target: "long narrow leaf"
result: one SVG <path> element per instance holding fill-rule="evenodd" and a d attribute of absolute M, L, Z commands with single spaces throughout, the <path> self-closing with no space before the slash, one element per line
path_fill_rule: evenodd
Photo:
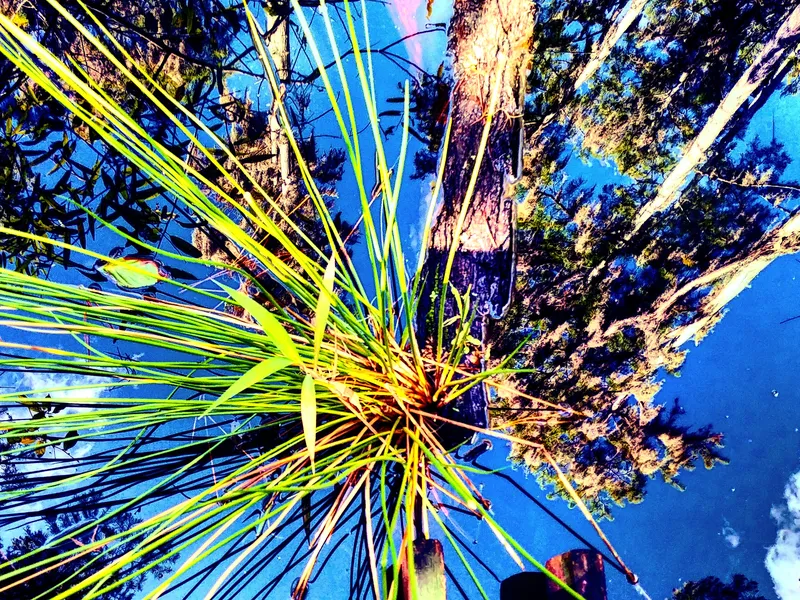
<path fill-rule="evenodd" d="M 260 324 L 264 332 L 274 344 L 282 355 L 286 357 L 294 364 L 299 366 L 303 364 L 296 345 L 283 327 L 278 319 L 265 308 L 246 294 L 218 283 L 224 289 L 237 304 L 249 312 L 254 319 Z"/>
<path fill-rule="evenodd" d="M 323 277 L 323 286 L 320 292 L 314 316 L 315 321 L 314 340 L 314 368 L 316 369 L 318 365 L 321 346 L 325 335 L 330 310 L 336 272 L 336 267 L 335 254 L 330 258 Z"/>
<path fill-rule="evenodd" d="M 293 364 L 290 359 L 281 357 L 272 357 L 256 365 L 246 372 L 219 397 L 205 412 L 203 416 L 209 415 L 217 408 L 228 400 L 256 384 L 267 379 L 275 373 Z"/>
<path fill-rule="evenodd" d="M 305 440 L 308 450 L 311 463 L 313 469 L 316 446 L 317 416 L 317 402 L 314 377 L 307 373 L 302 384 L 300 401 L 301 417 Z"/>

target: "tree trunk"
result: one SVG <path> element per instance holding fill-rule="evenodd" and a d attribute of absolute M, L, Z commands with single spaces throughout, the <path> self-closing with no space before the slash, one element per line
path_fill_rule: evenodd
<path fill-rule="evenodd" d="M 601 43 L 593 48 L 592 56 L 575 82 L 574 89 L 576 91 L 594 75 L 604 62 L 621 38 L 640 15 L 648 0 L 631 0 L 621 17 L 614 23 L 604 37 Z"/>
<path fill-rule="evenodd" d="M 712 271 L 684 285 L 669 298 L 667 308 L 694 290 L 714 283 L 715 289 L 703 299 L 696 318 L 690 323 L 667 334 L 673 347 L 677 348 L 687 341 L 707 330 L 719 317 L 723 308 L 751 283 L 755 278 L 775 260 L 782 256 L 796 252 L 800 249 L 800 213 L 796 212 L 781 225 L 766 233 L 747 255 Z"/>
<path fill-rule="evenodd" d="M 294 162 L 295 158 L 287 137 L 279 122 L 277 106 L 273 106 L 270 122 L 272 154 L 277 157 L 277 171 L 280 179 L 274 187 L 275 191 L 280 190 L 282 202 L 293 202 L 298 192 L 297 176 Z M 290 39 L 289 16 L 278 10 L 277 16 L 268 16 L 267 25 L 269 34 L 268 41 L 268 50 L 275 65 L 277 75 L 283 94 L 290 77 L 291 66 L 290 57 Z"/>
<path fill-rule="evenodd" d="M 787 56 L 800 39 L 800 5 L 789 14 L 778 30 L 775 36 L 766 44 L 753 62 L 718 106 L 698 135 L 693 140 L 679 162 L 672 170 L 661 185 L 655 198 L 644 205 L 637 214 L 631 236 L 637 232 L 648 220 L 651 216 L 666 209 L 672 204 L 688 176 L 704 161 L 709 150 L 737 111 L 753 93 L 780 68 Z"/>
<path fill-rule="evenodd" d="M 637 367 L 640 383 L 635 385 L 629 382 L 618 401 L 624 401 L 639 388 L 648 389 L 648 381 L 657 368 L 667 365 L 682 345 L 693 338 L 698 339 L 707 333 L 721 318 L 724 307 L 752 282 L 767 267 L 776 259 L 800 250 L 800 213 L 796 212 L 780 225 L 767 232 L 743 254 L 737 254 L 729 260 L 711 263 L 705 271 L 694 279 L 680 286 L 667 289 L 657 298 L 652 301 L 648 310 L 627 318 L 617 320 L 607 324 L 599 317 L 585 344 L 577 354 L 586 355 L 586 348 L 604 347 L 619 332 L 632 327 L 642 333 L 645 342 L 642 354 L 646 362 Z M 712 290 L 700 299 L 693 311 L 692 319 L 677 328 L 670 325 L 676 315 L 675 307 L 691 293 L 711 285 Z M 603 282 L 597 286 L 608 287 Z"/>
<path fill-rule="evenodd" d="M 528 63 L 534 16 L 532 3 L 509 0 L 456 0 L 452 22 L 450 49 L 453 55 L 455 87 L 452 99 L 452 128 L 450 146 L 444 169 L 442 204 L 434 220 L 425 263 L 426 273 L 444 269 L 452 244 L 457 244 L 457 250 L 451 281 L 462 294 L 471 286 L 473 302 L 479 314 L 498 318 L 506 312 L 513 281 L 514 268 L 513 249 L 516 214 L 516 204 L 510 192 L 517 170 L 519 139 L 525 69 Z M 463 227 L 456 233 L 459 216 L 463 208 L 483 131 L 493 85 L 500 78 L 500 92 L 484 156 L 479 168 L 476 187 L 467 207 Z M 427 284 L 433 284 L 433 278 L 428 277 Z"/>
<path fill-rule="evenodd" d="M 793 64 L 790 54 L 769 81 L 764 83 L 733 125 L 728 127 L 724 134 L 715 144 L 715 148 L 704 164 L 703 173 L 709 173 L 717 162 L 725 156 L 726 147 L 748 127 L 754 117 L 778 89 L 782 87 L 785 79 L 792 70 Z M 773 129 L 773 140 L 775 139 Z"/>
<path fill-rule="evenodd" d="M 588 550 L 572 550 L 547 560 L 545 567 L 553 574 L 569 585 L 571 589 L 578 593 L 586 600 L 607 600 L 606 582 L 603 558 L 599 553 Z M 549 579 L 547 583 L 548 589 L 547 600 L 567 600 L 572 597 L 562 588 Z"/>
<path fill-rule="evenodd" d="M 424 285 L 418 315 L 418 329 L 421 345 L 435 346 L 435 330 L 429 330 L 428 324 L 437 322 L 439 303 L 431 301 L 431 294 L 442 292 L 443 276 L 452 244 L 457 247 L 449 283 L 462 294 L 471 290 L 471 304 L 477 312 L 473 325 L 473 335 L 482 340 L 482 318 L 498 319 L 507 311 L 514 282 L 514 238 L 516 223 L 516 202 L 512 193 L 512 183 L 519 174 L 525 82 L 535 18 L 534 5 L 526 0 L 455 0 L 450 39 L 455 85 L 452 97 L 450 149 L 445 160 L 442 188 L 443 198 L 434 221 L 423 269 Z M 485 390 L 479 385 L 460 408 L 455 408 L 460 421 L 487 426 Z M 499 93 L 482 162 L 476 166 L 476 160 L 493 91 L 499 83 Z M 457 313 L 451 293 L 445 306 L 445 320 Z M 465 205 L 474 168 L 479 172 L 474 191 Z M 460 230 L 458 223 L 463 208 L 467 212 Z"/>

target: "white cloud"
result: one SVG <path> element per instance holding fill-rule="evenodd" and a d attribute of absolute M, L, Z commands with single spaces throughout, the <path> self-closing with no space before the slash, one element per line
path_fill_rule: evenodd
<path fill-rule="evenodd" d="M 772 578 L 776 593 L 781 600 L 800 600 L 800 471 L 789 479 L 784 492 L 785 504 L 778 507 L 773 507 L 770 513 L 777 523 L 779 527 L 775 544 L 768 549 L 765 564 Z"/>
<path fill-rule="evenodd" d="M 724 524 L 722 530 L 722 534 L 726 542 L 730 547 L 735 549 L 739 546 L 741 542 L 741 538 L 740 534 L 731 527 L 729 522 L 725 519 Z"/>
<path fill-rule="evenodd" d="M 43 397 L 48 390 L 54 399 L 68 399 L 77 401 L 98 398 L 109 390 L 108 380 L 103 378 L 70 374 L 59 374 L 30 372 L 24 374 L 13 383 L 18 393 L 24 393 L 32 398 Z M 30 418 L 30 413 L 27 407 L 17 406 L 7 409 L 8 418 L 17 419 L 25 419 Z M 70 454 L 75 458 L 80 458 L 89 454 L 93 444 L 89 442 L 81 442 Z M 50 475 L 66 475 L 74 472 L 76 468 L 66 467 L 62 470 L 51 470 Z M 69 406 L 62 414 L 73 414 L 82 412 L 89 409 Z M 37 468 L 35 464 L 31 463 L 20 467 L 21 472 L 32 471 Z"/>
<path fill-rule="evenodd" d="M 46 390 L 51 390 L 52 397 L 77 400 L 98 398 L 109 390 L 108 379 L 72 374 L 58 374 L 30 372 L 14 379 L 8 376 L 4 377 L 0 381 L 7 388 L 15 389 L 17 393 L 24 393 L 33 398 L 44 396 Z M 70 453 L 76 460 L 89 455 L 94 444 L 90 442 L 80 442 Z M 7 409 L 8 417 L 16 419 L 25 419 L 31 417 L 28 408 L 19 406 Z M 52 476 L 68 476 L 76 472 L 76 466 L 66 466 L 60 469 L 51 469 L 48 474 Z M 13 511 L 24 514 L 41 510 L 43 504 L 39 502 L 28 505 L 21 505 Z M 19 534 L 20 530 L 0 532 L 0 542 L 7 544 L 12 538 Z M 34 472 L 38 468 L 34 462 L 17 466 L 21 472 Z M 29 521 L 24 523 L 34 529 L 39 529 L 43 526 L 42 522 Z M 87 409 L 68 407 L 62 414 L 77 413 Z"/>
<path fill-rule="evenodd" d="M 53 397 L 68 399 L 79 399 L 98 398 L 109 388 L 108 384 L 109 380 L 104 378 L 71 374 L 59 374 L 31 372 L 24 373 L 17 387 L 21 391 L 59 390 L 52 392 Z M 75 389 L 64 389 L 66 388 L 77 388 Z"/>

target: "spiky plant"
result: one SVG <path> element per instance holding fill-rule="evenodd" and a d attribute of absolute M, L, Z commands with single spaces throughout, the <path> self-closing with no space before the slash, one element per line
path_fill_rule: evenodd
<path fill-rule="evenodd" d="M 0 596 L 11 597 L 25 582 L 57 569 L 71 575 L 37 598 L 99 598 L 147 572 L 173 562 L 170 572 L 144 596 L 152 599 L 199 577 L 206 583 L 190 597 L 240 596 L 242 573 L 257 554 L 267 561 L 286 544 L 293 544 L 306 561 L 292 594 L 302 596 L 314 569 L 328 552 L 326 544 L 343 524 L 356 518 L 354 596 L 397 597 L 402 565 L 414 586 L 413 541 L 438 532 L 448 539 L 482 597 L 488 596 L 437 508 L 442 499 L 483 520 L 514 559 L 545 569 L 496 522 L 465 468 L 441 442 L 439 408 L 499 372 L 459 373 L 459 361 L 466 351 L 471 314 L 467 295 L 458 301 L 462 311 L 440 359 L 422 352 L 414 328 L 419 286 L 407 269 L 397 219 L 408 137 L 409 92 L 406 85 L 404 127 L 396 171 L 392 173 L 379 126 L 365 3 L 360 26 L 347 2 L 343 6 L 357 78 L 347 77 L 332 20 L 324 3 L 318 7 L 336 67 L 326 70 L 319 44 L 296 1 L 293 6 L 341 132 L 361 205 L 361 235 L 371 262 L 366 274 L 356 271 L 324 199 L 301 155 L 256 18 L 245 5 L 248 22 L 284 131 L 296 156 L 305 189 L 328 239 L 325 248 L 315 245 L 237 160 L 208 125 L 174 101 L 131 58 L 90 10 L 97 36 L 54 0 L 47 1 L 174 125 L 189 144 L 225 176 L 221 187 L 155 140 L 114 102 L 79 64 L 62 62 L 6 16 L 0 15 L 0 51 L 46 93 L 51 94 L 168 196 L 225 239 L 242 261 L 221 262 L 181 255 L 132 239 L 159 259 L 145 262 L 86 250 L 55 240 L 2 228 L 2 233 L 62 247 L 101 264 L 105 272 L 129 287 L 158 283 L 159 295 L 104 290 L 35 278 L 0 269 L 1 369 L 70 375 L 74 385 L 6 393 L 0 399 L 15 418 L 3 423 L 4 458 L 35 464 L 24 477 L 0 493 L 2 522 L 9 524 L 27 509 L 29 516 L 75 510 L 66 504 L 89 490 L 104 502 L 103 510 L 0 569 Z M 210 280 L 194 287 L 171 279 L 160 264 L 227 274 L 238 281 L 230 286 Z M 371 193 L 372 150 L 376 152 L 380 184 L 377 199 Z M 97 529 L 132 513 L 140 516 L 99 536 Z M 227 561 L 210 583 L 204 579 L 215 556 Z M 281 286 L 292 302 L 278 302 L 263 283 Z M 360 139 L 356 116 L 369 118 L 370 141 Z M 82 206 L 86 213 L 123 239 L 127 234 Z M 114 389 L 111 397 L 96 397 L 99 387 Z M 440 294 L 452 294 L 445 275 Z M 362 48 L 358 27 L 368 42 Z M 509 440 L 502 432 L 485 432 Z"/>

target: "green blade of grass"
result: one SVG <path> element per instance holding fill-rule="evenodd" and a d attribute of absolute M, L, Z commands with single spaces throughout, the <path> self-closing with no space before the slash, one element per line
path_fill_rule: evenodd
<path fill-rule="evenodd" d="M 315 371 L 318 366 L 321 346 L 325 335 L 331 304 L 331 300 L 334 294 L 334 284 L 336 272 L 336 264 L 335 255 L 332 255 L 326 268 L 323 278 L 323 285 L 321 289 L 314 316 L 315 323 L 314 328 L 314 355 L 313 362 Z"/>
<path fill-rule="evenodd" d="M 300 402 L 300 410 L 304 436 L 308 451 L 311 464 L 313 470 L 316 446 L 317 418 L 317 402 L 314 377 L 308 373 L 304 379 L 302 384 Z"/>
<path fill-rule="evenodd" d="M 276 356 L 268 359 L 256 365 L 246 372 L 205 411 L 202 416 L 206 416 L 210 414 L 218 407 L 241 392 L 266 379 L 275 373 L 293 364 L 290 359 Z"/>
<path fill-rule="evenodd" d="M 276 317 L 263 306 L 247 295 L 239 291 L 218 283 L 221 288 L 226 291 L 237 304 L 249 312 L 254 319 L 260 324 L 264 332 L 277 348 L 280 354 L 286 357 L 294 364 L 298 366 L 303 365 L 297 346 Z"/>

